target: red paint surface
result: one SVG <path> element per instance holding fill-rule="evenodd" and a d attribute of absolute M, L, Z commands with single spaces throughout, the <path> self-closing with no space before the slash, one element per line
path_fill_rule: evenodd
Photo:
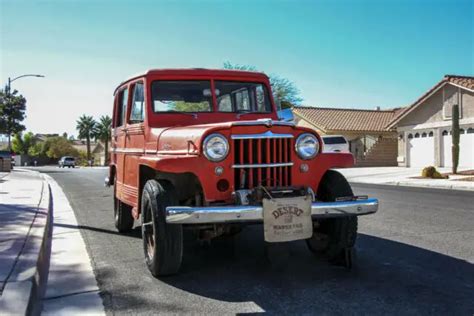
<path fill-rule="evenodd" d="M 231 202 L 231 195 L 234 190 L 234 173 L 232 168 L 234 153 L 232 144 L 226 160 L 217 163 L 209 161 L 202 153 L 201 144 L 207 135 L 217 132 L 227 137 L 231 145 L 230 134 L 259 134 L 270 130 L 274 133 L 294 134 L 294 141 L 301 133 L 308 132 L 315 134 L 320 139 L 316 132 L 308 128 L 288 126 L 234 126 L 232 123 L 267 118 L 277 120 L 276 109 L 270 92 L 273 113 L 246 114 L 239 118 L 236 113 L 198 113 L 197 120 L 189 115 L 152 113 L 150 86 L 154 80 L 182 80 L 205 79 L 210 80 L 213 87 L 213 80 L 244 81 L 263 83 L 271 91 L 268 78 L 265 74 L 223 70 L 154 70 L 133 78 L 121 84 L 117 89 L 115 94 L 113 128 L 112 138 L 111 175 L 116 177 L 117 184 L 116 193 L 119 199 L 135 207 L 133 215 L 138 216 L 137 208 L 139 195 L 139 165 L 145 165 L 162 172 L 177 173 L 189 172 L 196 175 L 200 181 L 207 202 L 220 201 Z M 331 153 L 320 153 L 312 160 L 300 160 L 295 151 L 291 149 L 291 160 L 294 164 L 292 168 L 292 185 L 310 186 L 316 193 L 321 178 L 328 169 L 338 167 L 349 167 L 353 165 L 353 158 L 351 154 Z M 116 126 L 118 121 L 117 114 L 118 92 L 128 86 L 129 96 L 126 117 L 130 117 L 130 113 L 133 85 L 139 81 L 144 82 L 146 106 L 144 123 L 134 124 L 127 123 L 123 126 Z M 217 188 L 217 182 L 221 179 L 227 179 L 231 185 L 228 191 L 220 192 Z M 214 172 L 216 166 L 221 166 L 225 169 L 222 175 L 216 176 Z M 305 173 L 300 172 L 300 166 L 303 162 L 309 165 L 309 171 Z M 270 152 L 258 153 L 268 159 Z"/>

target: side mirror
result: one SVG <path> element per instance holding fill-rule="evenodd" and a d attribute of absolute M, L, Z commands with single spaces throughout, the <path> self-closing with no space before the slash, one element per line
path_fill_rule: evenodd
<path fill-rule="evenodd" d="M 280 121 L 292 122 L 294 121 L 294 117 L 291 109 L 289 108 L 285 109 L 283 109 L 278 111 L 278 117 Z"/>

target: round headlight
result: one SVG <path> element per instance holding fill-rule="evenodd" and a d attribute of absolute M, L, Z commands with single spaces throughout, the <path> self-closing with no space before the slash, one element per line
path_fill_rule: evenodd
<path fill-rule="evenodd" d="M 204 139 L 203 146 L 203 152 L 207 159 L 214 162 L 222 161 L 227 155 L 229 151 L 229 145 L 227 139 L 223 135 L 219 134 L 211 134 Z"/>
<path fill-rule="evenodd" d="M 317 154 L 319 150 L 319 142 L 317 138 L 312 134 L 308 133 L 304 133 L 299 136 L 296 141 L 295 148 L 296 151 L 299 157 L 306 160 L 309 159 L 314 158 Z"/>

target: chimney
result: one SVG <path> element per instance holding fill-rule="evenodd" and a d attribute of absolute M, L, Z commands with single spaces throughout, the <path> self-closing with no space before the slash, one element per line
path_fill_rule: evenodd
<path fill-rule="evenodd" d="M 380 111 L 380 106 L 376 106 L 375 109 L 376 111 Z"/>

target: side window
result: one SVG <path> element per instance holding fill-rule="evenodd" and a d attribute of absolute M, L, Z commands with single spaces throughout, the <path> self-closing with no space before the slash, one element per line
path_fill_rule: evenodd
<path fill-rule="evenodd" d="M 117 122 L 117 126 L 122 126 L 124 125 L 126 112 L 128 100 L 128 90 L 127 88 L 119 92 L 118 109 L 117 118 L 118 118 Z"/>
<path fill-rule="evenodd" d="M 144 88 L 143 83 L 139 82 L 141 83 L 136 83 L 134 86 L 133 92 L 132 109 L 131 107 L 130 122 L 132 123 L 136 123 L 143 122 L 144 120 Z"/>

